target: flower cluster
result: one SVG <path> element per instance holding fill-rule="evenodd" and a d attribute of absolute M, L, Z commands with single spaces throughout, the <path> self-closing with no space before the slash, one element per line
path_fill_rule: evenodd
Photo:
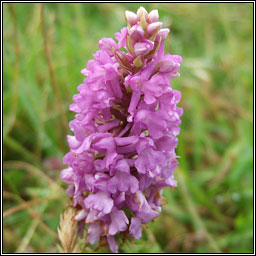
<path fill-rule="evenodd" d="M 71 111 L 76 112 L 75 119 L 70 122 L 70 128 L 75 136 L 67 136 L 70 152 L 66 154 L 63 161 L 70 166 L 61 172 L 61 178 L 70 185 L 67 191 L 68 196 L 72 198 L 74 206 L 81 209 L 75 219 L 84 225 L 88 224 L 88 241 L 91 245 L 102 239 L 106 239 L 112 252 L 117 252 L 118 246 L 114 236 L 121 232 L 139 239 L 142 232 L 142 224 L 146 224 L 158 216 L 162 206 L 165 202 L 162 196 L 163 187 L 173 187 L 177 185 L 172 173 L 178 164 L 175 150 L 178 139 L 180 119 L 183 109 L 176 107 L 181 97 L 181 92 L 172 89 L 169 79 L 179 76 L 178 70 L 182 59 L 179 55 L 164 54 L 164 42 L 170 29 L 162 29 L 162 23 L 158 21 L 158 11 L 154 10 L 149 13 L 141 6 L 136 14 L 132 12 L 126 11 L 127 27 L 122 28 L 121 32 L 115 34 L 117 42 L 111 38 L 104 38 L 99 41 L 99 50 L 94 55 L 94 60 L 89 61 L 86 68 L 81 71 L 86 77 L 83 84 L 78 86 L 79 94 L 73 96 L 74 103 L 70 107 Z"/>

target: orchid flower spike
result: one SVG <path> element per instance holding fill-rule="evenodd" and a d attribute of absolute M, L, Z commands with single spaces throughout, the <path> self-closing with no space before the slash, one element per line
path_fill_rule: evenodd
<path fill-rule="evenodd" d="M 154 10 L 149 13 L 141 6 L 136 13 L 128 11 L 124 12 L 128 27 L 123 28 L 115 36 L 117 41 L 111 38 L 104 38 L 99 41 L 99 49 L 94 55 L 94 60 L 89 60 L 86 68 L 81 71 L 86 77 L 83 83 L 78 86 L 78 94 L 73 96 L 74 104 L 70 104 L 70 110 L 76 113 L 75 119 L 70 122 L 70 128 L 74 135 L 67 135 L 70 151 L 65 155 L 63 162 L 69 166 L 61 172 L 61 179 L 69 184 L 67 194 L 72 200 L 73 206 L 79 210 L 75 218 L 81 228 L 88 224 L 87 239 L 90 244 L 106 241 L 111 251 L 116 253 L 118 249 L 116 236 L 129 235 L 139 240 L 142 233 L 142 226 L 160 215 L 162 205 L 166 202 L 162 196 L 163 188 L 168 187 L 174 188 L 177 184 L 173 174 L 178 163 L 175 151 L 178 139 L 180 120 L 183 110 L 176 106 L 182 96 L 179 91 L 172 89 L 170 79 L 180 76 L 178 72 L 182 59 L 179 55 L 164 54 L 164 43 L 170 29 L 163 28 L 159 18 L 158 11 Z"/>

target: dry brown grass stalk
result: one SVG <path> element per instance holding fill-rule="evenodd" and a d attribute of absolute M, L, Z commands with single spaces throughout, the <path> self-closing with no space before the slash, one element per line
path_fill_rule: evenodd
<path fill-rule="evenodd" d="M 78 241 L 78 228 L 79 230 L 78 222 L 74 219 L 78 212 L 78 210 L 72 206 L 68 206 L 62 214 L 61 213 L 60 224 L 58 230 L 59 239 L 64 250 L 62 251 L 61 252 L 61 248 L 59 248 L 60 252 L 69 253 L 77 253 L 81 252 Z"/>

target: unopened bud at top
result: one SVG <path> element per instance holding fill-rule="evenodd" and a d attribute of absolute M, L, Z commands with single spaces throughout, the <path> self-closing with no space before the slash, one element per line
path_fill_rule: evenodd
<path fill-rule="evenodd" d="M 129 11 L 125 11 L 125 16 L 128 24 L 130 24 L 132 26 L 136 24 L 137 22 L 137 15 L 133 12 Z"/>
<path fill-rule="evenodd" d="M 147 20 L 148 18 L 148 13 L 144 7 L 140 7 L 137 12 L 137 16 L 138 20 L 142 20 L 140 19 L 144 16 Z"/>
<path fill-rule="evenodd" d="M 148 16 L 149 20 L 150 23 L 157 22 L 159 18 L 158 10 L 152 10 L 149 14 Z"/>

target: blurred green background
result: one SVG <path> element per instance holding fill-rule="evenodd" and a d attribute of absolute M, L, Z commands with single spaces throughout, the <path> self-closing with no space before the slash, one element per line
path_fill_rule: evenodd
<path fill-rule="evenodd" d="M 146 10 L 158 9 L 165 28 L 170 26 L 171 32 L 166 42 L 166 52 L 182 55 L 183 59 L 180 71 L 182 77 L 172 80 L 173 88 L 180 90 L 183 96 L 179 106 L 184 108 L 177 152 L 181 156 L 180 164 L 175 173 L 179 186 L 173 190 L 165 189 L 164 194 L 169 203 L 163 207 L 161 215 L 144 230 L 142 239 L 133 243 L 129 241 L 120 248 L 120 252 L 210 253 L 214 252 L 237 253 L 253 253 L 253 247 L 253 4 L 245 3 L 161 3 L 142 4 Z M 125 25 L 124 10 L 135 11 L 142 5 L 138 3 L 64 4 L 4 4 L 3 6 L 3 135 L 4 185 L 3 189 L 4 209 L 4 227 L 3 238 L 4 252 L 57 252 L 57 230 L 60 214 L 70 202 L 65 194 L 66 186 L 59 178 L 63 155 L 68 151 L 66 140 L 67 122 L 74 118 L 74 113 L 68 111 L 68 107 L 72 102 L 72 95 L 76 93 L 76 87 L 84 80 L 80 71 L 98 48 L 98 40 L 103 37 L 112 37 Z M 108 248 L 102 248 L 99 252 L 108 252 Z M 86 252 L 91 252 L 94 248 L 88 248 Z"/>

